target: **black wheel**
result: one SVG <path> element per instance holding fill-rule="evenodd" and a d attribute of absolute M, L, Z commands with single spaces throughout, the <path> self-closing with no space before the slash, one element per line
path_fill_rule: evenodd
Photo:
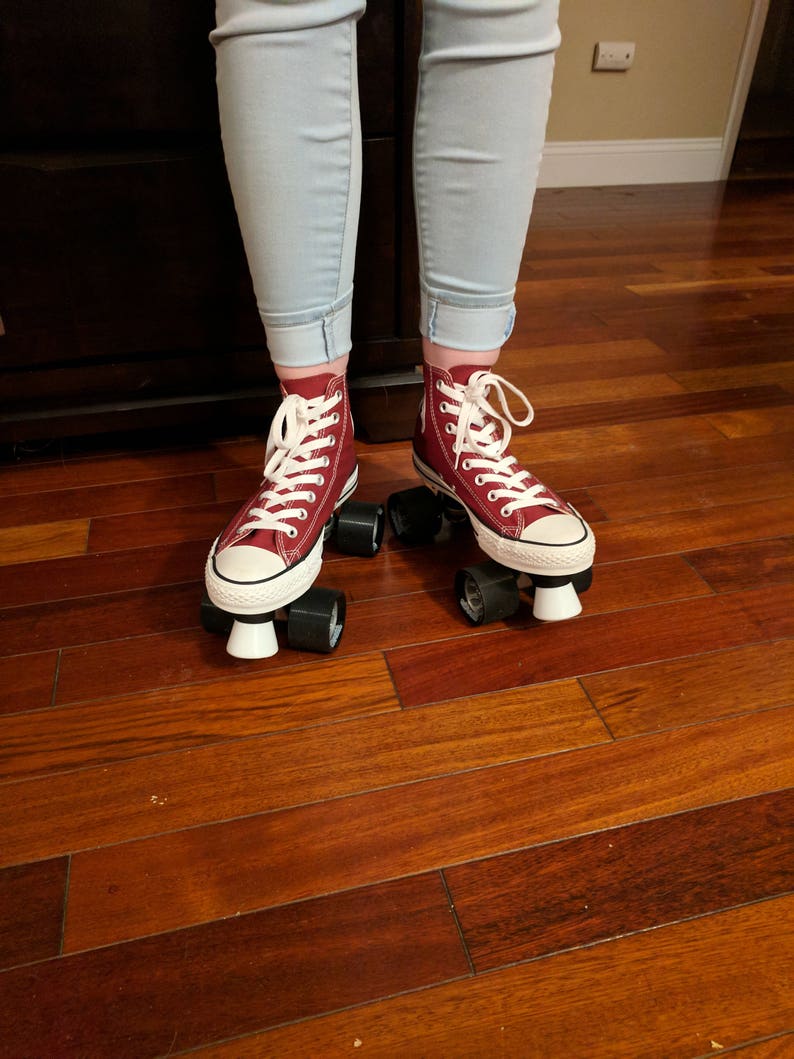
<path fill-rule="evenodd" d="M 478 625 L 487 623 L 511 616 L 517 611 L 520 599 L 516 577 L 512 571 L 492 560 L 457 571 L 455 579 L 455 590 L 459 605 L 466 616 L 473 624 Z"/>
<path fill-rule="evenodd" d="M 454 525 L 461 525 L 468 522 L 468 515 L 466 510 L 463 505 L 449 497 L 444 497 L 443 504 L 444 514 L 449 522 Z"/>
<path fill-rule="evenodd" d="M 336 541 L 338 549 L 346 554 L 361 556 L 371 556 L 377 553 L 382 542 L 385 523 L 384 507 L 380 504 L 355 501 L 348 501 L 341 508 L 336 519 Z"/>
<path fill-rule="evenodd" d="M 344 593 L 338 590 L 314 587 L 309 590 L 291 604 L 289 608 L 287 633 L 289 646 L 296 649 L 329 654 L 337 645 L 341 637 L 345 622 L 346 604 Z"/>
<path fill-rule="evenodd" d="M 201 603 L 200 612 L 200 621 L 204 630 L 211 633 L 221 635 L 229 635 L 234 621 L 234 616 L 222 610 L 212 603 L 205 590 Z"/>
<path fill-rule="evenodd" d="M 415 488 L 392 494 L 387 500 L 387 508 L 389 519 L 396 537 L 402 542 L 409 545 L 416 545 L 430 542 L 441 529 L 443 505 L 439 498 L 423 485 Z"/>

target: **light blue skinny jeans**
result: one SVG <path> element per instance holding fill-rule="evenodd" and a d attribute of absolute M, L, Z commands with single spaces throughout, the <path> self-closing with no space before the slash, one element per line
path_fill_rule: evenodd
<path fill-rule="evenodd" d="M 349 352 L 352 290 L 361 182 L 361 140 L 356 62 L 356 26 L 367 0 L 216 0 L 216 27 L 210 38 L 216 50 L 221 129 L 227 168 L 259 308 L 274 363 L 292 368 L 320 365 Z M 424 25 L 414 137 L 414 191 L 418 230 L 421 301 L 420 332 L 435 343 L 462 351 L 499 349 L 511 332 L 515 314 L 513 297 L 535 190 L 549 103 L 555 50 L 559 43 L 556 0 L 424 0 Z"/>

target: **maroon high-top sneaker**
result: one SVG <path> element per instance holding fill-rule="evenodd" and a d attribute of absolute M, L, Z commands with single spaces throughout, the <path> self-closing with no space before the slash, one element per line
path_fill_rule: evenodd
<path fill-rule="evenodd" d="M 263 480 L 257 492 L 244 503 L 215 542 L 208 557 L 205 574 L 207 592 L 213 604 L 230 614 L 253 615 L 274 611 L 294 601 L 313 585 L 321 566 L 325 527 L 336 508 L 355 491 L 358 475 L 345 375 L 318 374 L 312 377 L 282 382 L 283 401 L 274 418 L 268 439 Z"/>
<path fill-rule="evenodd" d="M 511 425 L 527 426 L 535 415 L 528 400 L 518 389 L 486 367 L 459 366 L 450 372 L 425 364 L 425 391 L 414 438 L 414 463 L 421 478 L 433 491 L 445 494 L 465 507 L 481 549 L 492 559 L 514 570 L 550 578 L 564 578 L 590 569 L 595 549 L 593 534 L 577 511 L 520 465 L 510 451 Z M 519 399 L 526 409 L 526 416 L 517 420 L 509 410 L 505 389 Z M 498 398 L 499 410 L 488 399 L 493 393 Z"/>

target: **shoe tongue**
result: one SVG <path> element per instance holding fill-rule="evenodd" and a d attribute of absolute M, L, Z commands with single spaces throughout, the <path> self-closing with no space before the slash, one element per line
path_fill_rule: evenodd
<path fill-rule="evenodd" d="M 323 373 L 301 378 L 293 378 L 281 380 L 281 388 L 285 395 L 295 394 L 306 399 L 315 398 L 319 396 L 324 396 L 330 381 L 334 376 L 330 373 Z"/>
<path fill-rule="evenodd" d="M 456 384 L 465 385 L 467 384 L 472 374 L 479 371 L 490 371 L 492 366 L 484 365 L 477 365 L 463 364 L 454 366 L 449 373 Z"/>

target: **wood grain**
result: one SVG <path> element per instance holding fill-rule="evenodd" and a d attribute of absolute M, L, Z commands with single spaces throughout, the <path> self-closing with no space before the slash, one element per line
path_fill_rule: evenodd
<path fill-rule="evenodd" d="M 446 698 L 446 689 L 453 678 L 460 694 L 469 694 L 559 679 L 748 644 L 790 635 L 794 613 L 792 589 L 785 586 L 684 601 L 609 614 L 581 616 L 574 622 L 531 626 L 521 629 L 491 632 L 467 639 L 465 651 L 452 651 L 449 645 L 425 644 L 388 651 L 387 657 L 403 704 L 414 706 Z"/>
<path fill-rule="evenodd" d="M 782 537 L 766 540 L 749 542 L 717 549 L 698 550 L 687 554 L 687 560 L 715 591 L 731 591 L 763 584 L 785 583 L 794 580 L 794 537 Z"/>
<path fill-rule="evenodd" d="M 0 970 L 19 964 L 24 964 L 57 956 L 60 951 L 68 865 L 66 857 L 0 870 Z"/>
<path fill-rule="evenodd" d="M 196 626 L 198 621 L 198 602 L 201 598 L 199 584 L 181 584 L 113 594 L 80 598 L 8 609 L 0 612 L 0 656 L 49 650 L 62 647 Z"/>
<path fill-rule="evenodd" d="M 143 482 L 120 483 L 107 486 L 78 487 L 70 490 L 64 489 L 16 495 L 14 502 L 0 508 L 0 526 L 45 522 L 56 512 L 59 520 L 89 518 L 126 512 L 138 512 L 161 508 L 199 504 L 214 500 L 212 477 L 208 473 L 171 478 L 161 478 Z"/>
<path fill-rule="evenodd" d="M 783 894 L 794 889 L 794 792 L 788 791 L 658 819 L 448 869 L 445 874 L 468 951 L 478 972 L 662 925 Z"/>
<path fill-rule="evenodd" d="M 0 1020 L 7 1030 L 3 1054 L 21 1056 L 107 1055 L 136 1057 L 161 1055 L 201 1044 L 467 975 L 468 967 L 439 876 L 425 876 L 229 919 L 221 922 L 6 972 L 0 980 Z"/>
<path fill-rule="evenodd" d="M 89 596 L 100 596 L 112 593 L 196 581 L 196 574 L 206 559 L 207 549 L 205 542 L 201 541 L 86 555 L 19 564 L 4 569 L 0 592 L 0 605 L 5 607 L 54 602 Z"/>
<path fill-rule="evenodd" d="M 47 707 L 51 705 L 58 659 L 58 655 L 55 651 L 42 653 L 0 658 L 0 715 Z"/>
<path fill-rule="evenodd" d="M 743 504 L 750 501 L 789 496 L 794 492 L 794 461 L 779 464 L 722 469 L 597 487 L 590 490 L 591 497 L 609 519 L 620 520 L 685 510 L 732 504 Z"/>
<path fill-rule="evenodd" d="M 785 897 L 533 962 L 349 1012 L 328 1016 L 201 1051 L 204 1059 L 248 1059 L 294 1055 L 320 1056 L 337 1059 L 350 1055 L 358 1040 L 368 1056 L 391 1059 L 396 1055 L 421 1056 L 425 1059 L 480 1059 L 491 1054 L 539 1059 L 555 1056 L 603 1056 L 612 1059 L 687 1059 L 714 1054 L 777 1032 L 793 1023 L 794 1009 L 790 987 L 792 943 L 794 939 L 794 898 Z"/>
<path fill-rule="evenodd" d="M 16 525 L 8 528 L 0 529 L 0 565 L 5 566 L 56 557 L 80 554 L 85 553 L 89 526 L 88 520 L 73 520 L 55 521 L 31 525 Z"/>
<path fill-rule="evenodd" d="M 306 667 L 288 667 L 273 674 L 263 697 L 261 679 L 254 674 L 179 689 L 147 693 L 9 718 L 0 718 L 0 780 L 67 770 L 224 741 L 237 740 L 274 731 L 292 730 L 347 717 L 399 709 L 399 703 L 382 656 L 372 655 L 350 659 L 336 658 Z M 299 744 L 291 751 L 300 755 Z"/>
<path fill-rule="evenodd" d="M 584 677 L 582 683 L 613 735 L 619 738 L 790 703 L 794 694 L 794 641 L 784 640 L 739 648 Z"/>
<path fill-rule="evenodd" d="M 755 540 L 761 532 L 765 538 L 789 535 L 794 517 L 794 495 L 776 498 L 726 505 L 610 523 L 603 526 L 598 538 L 598 553 L 601 561 L 612 561 L 649 555 L 688 551 L 695 548 L 714 547 Z"/>
<path fill-rule="evenodd" d="M 326 802 L 168 834 L 74 855 L 66 929 L 67 946 L 73 946 L 70 917 L 77 901 L 90 917 L 92 937 L 110 941 L 183 925 L 195 901 L 206 918 L 228 915 L 240 907 L 262 907 L 447 866 L 501 852 L 790 786 L 794 777 L 794 707 L 518 762 Z M 41 845 L 43 835 L 31 835 L 33 804 L 10 838 L 0 844 L 11 856 L 28 857 L 31 841 Z M 15 804 L 30 805 L 37 788 L 14 784 Z M 46 829 L 45 842 L 51 848 L 61 840 Z M 8 795 L 9 788 L 0 788 L 0 799 Z"/>

